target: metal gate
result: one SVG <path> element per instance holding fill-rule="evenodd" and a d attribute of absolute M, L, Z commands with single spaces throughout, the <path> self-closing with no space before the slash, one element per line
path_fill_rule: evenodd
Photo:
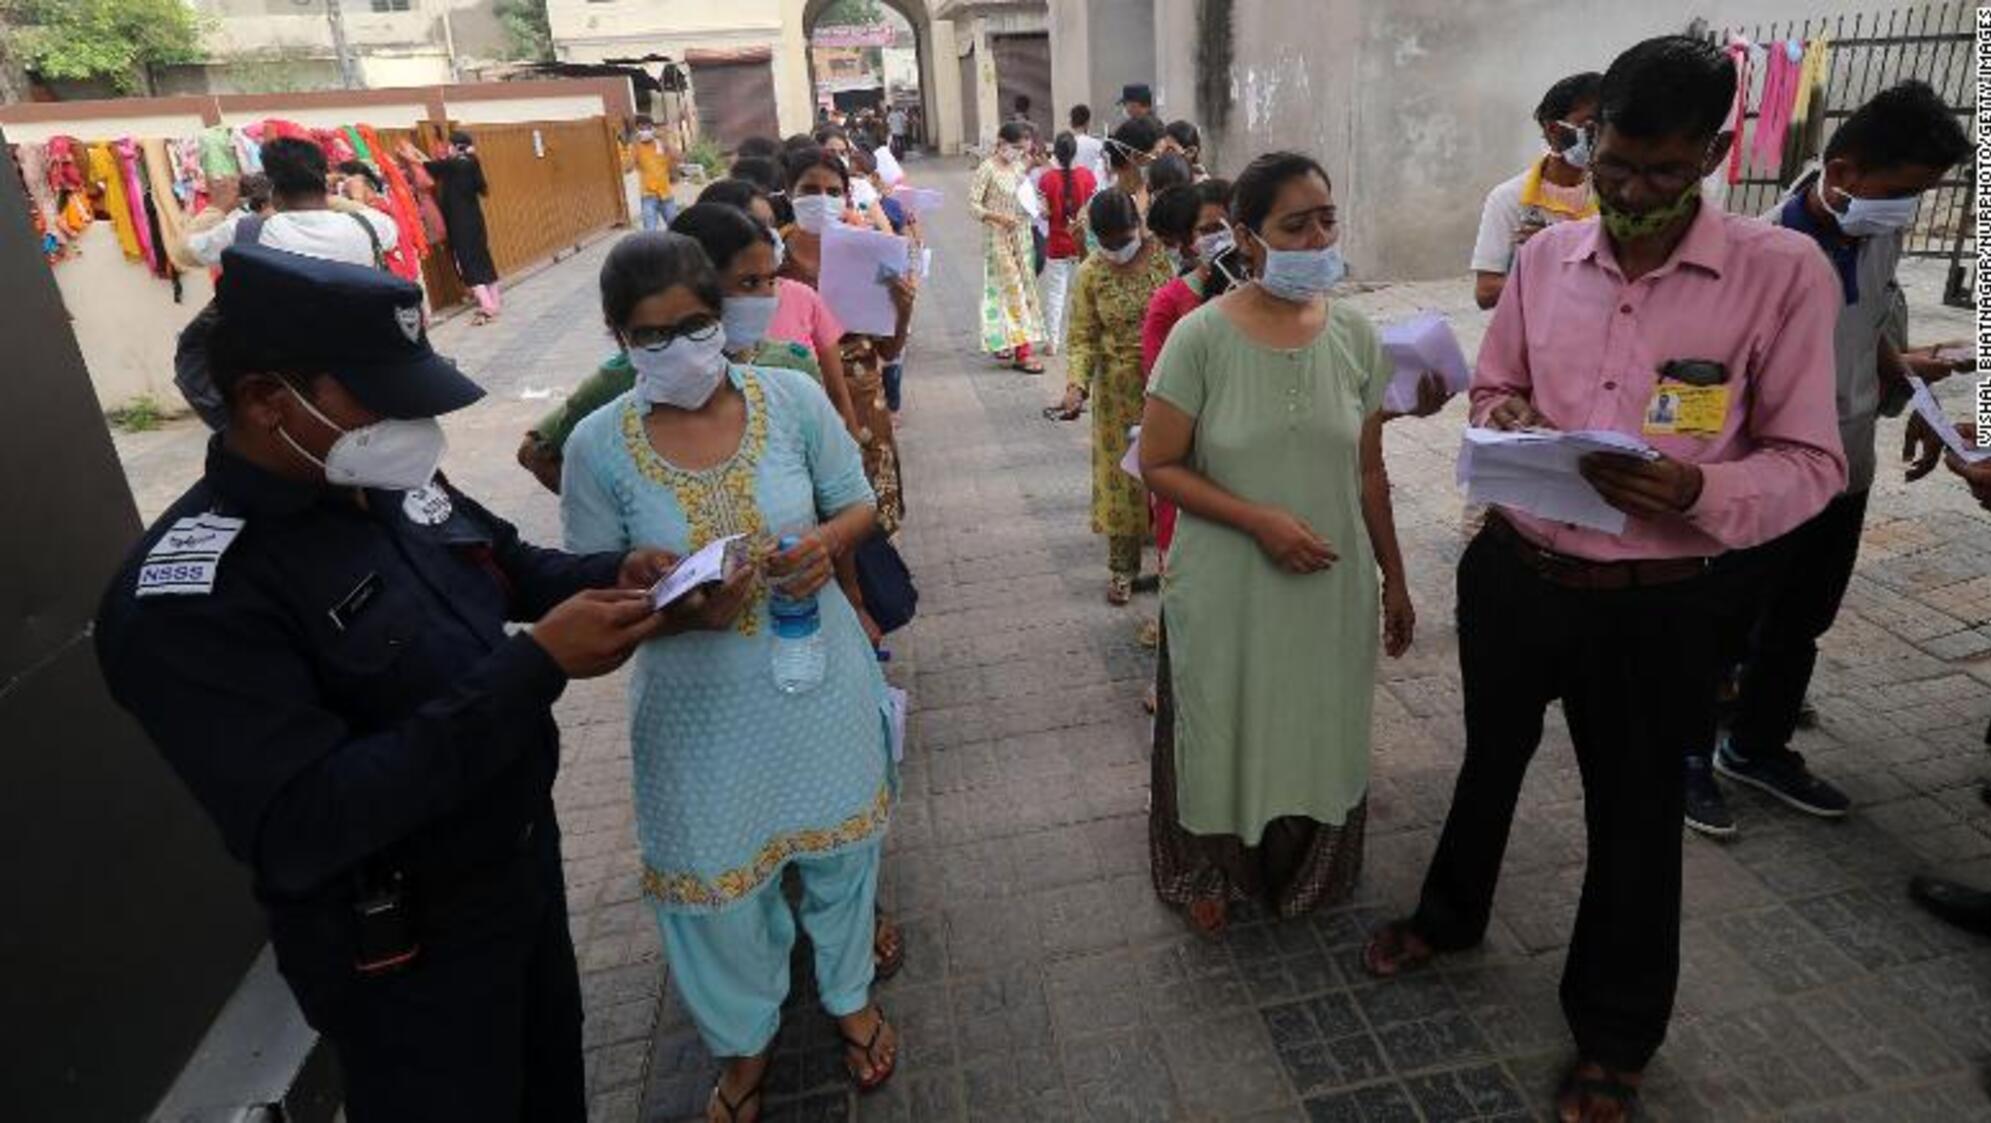
<path fill-rule="evenodd" d="M 1889 11 L 1785 21 L 1722 29 L 1714 40 L 1725 45 L 1737 33 L 1758 44 L 1825 37 L 1832 49 L 1823 92 L 1823 112 L 1813 112 L 1805 130 L 1791 129 L 1777 173 L 1769 177 L 1758 170 L 1732 187 L 1727 209 L 1753 215 L 1769 208 L 1810 160 L 1816 158 L 1840 123 L 1875 94 L 1909 77 L 1925 80 L 1960 118 L 1967 132 L 1972 128 L 1975 100 L 1973 55 L 1974 4 L 1968 0 L 1947 0 Z M 1948 260 L 1950 266 L 1944 301 L 1957 307 L 1970 307 L 1975 255 L 1974 192 L 1974 158 L 1925 195 L 1905 242 L 1907 256 Z M 1758 104 L 1767 67 L 1753 66 L 1748 103 Z M 1751 140 L 1758 111 L 1747 112 Z"/>

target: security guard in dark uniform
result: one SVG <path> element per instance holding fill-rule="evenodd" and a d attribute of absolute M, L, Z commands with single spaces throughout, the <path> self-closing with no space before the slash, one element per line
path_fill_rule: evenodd
<path fill-rule="evenodd" d="M 278 963 L 308 1020 L 334 1045 L 346 1079 L 348 1120 L 584 1121 L 580 991 L 568 925 L 551 788 L 558 761 L 558 730 L 549 710 L 569 679 L 609 673 L 643 640 L 671 629 L 640 590 L 672 564 L 659 550 L 583 557 L 530 546 L 508 525 L 434 475 L 444 444 L 435 417 L 474 402 L 483 392 L 426 343 L 418 287 L 374 270 L 247 246 L 225 251 L 212 356 L 230 422 L 210 443 L 204 476 L 149 529 L 104 597 L 95 638 L 111 694 L 136 717 L 216 823 L 230 852 L 251 867 Z"/>

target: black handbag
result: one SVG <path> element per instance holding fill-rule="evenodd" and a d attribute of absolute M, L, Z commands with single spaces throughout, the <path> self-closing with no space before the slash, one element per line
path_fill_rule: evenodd
<path fill-rule="evenodd" d="M 910 622 L 916 614 L 919 593 L 901 556 L 884 535 L 874 534 L 858 546 L 853 554 L 859 588 L 867 611 L 882 632 L 890 634 Z"/>
<path fill-rule="evenodd" d="M 1035 274 L 1041 275 L 1045 269 L 1047 260 L 1046 251 L 1046 236 L 1033 225 L 1032 229 L 1033 249 L 1033 270 Z"/>

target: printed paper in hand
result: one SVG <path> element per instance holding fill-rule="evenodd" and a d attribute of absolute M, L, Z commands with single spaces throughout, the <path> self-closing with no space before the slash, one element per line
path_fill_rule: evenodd
<path fill-rule="evenodd" d="M 895 763 L 902 763 L 904 756 L 904 746 L 909 698 L 905 690 L 887 685 L 886 690 L 892 758 Z"/>
<path fill-rule="evenodd" d="M 1129 431 L 1129 450 L 1119 463 L 1120 470 L 1138 479 L 1144 480 L 1140 467 L 1140 426 L 1132 426 Z"/>
<path fill-rule="evenodd" d="M 1465 393 L 1469 388 L 1471 372 L 1448 319 L 1439 312 L 1426 312 L 1380 329 L 1379 335 L 1385 351 L 1396 368 L 1383 400 L 1384 409 L 1406 414 L 1416 407 L 1418 383 L 1427 371 L 1441 374 L 1449 393 Z"/>
<path fill-rule="evenodd" d="M 898 200 L 911 218 L 920 219 L 931 213 L 938 211 L 944 203 L 944 194 L 937 189 L 908 187 L 902 184 L 891 192 L 893 198 Z"/>
<path fill-rule="evenodd" d="M 878 147 L 873 154 L 878 174 L 887 191 L 891 191 L 895 187 L 904 179 L 903 169 L 887 145 Z"/>
<path fill-rule="evenodd" d="M 660 611 L 701 586 L 722 581 L 728 573 L 728 555 L 736 543 L 744 545 L 744 535 L 735 535 L 714 541 L 688 558 L 682 559 L 672 571 L 651 587 L 649 593 L 653 609 Z M 739 560 L 740 552 L 734 552 L 735 562 Z"/>
<path fill-rule="evenodd" d="M 1965 442 L 1926 383 L 1920 378 L 1912 375 L 1906 378 L 1911 388 L 1911 406 L 1940 438 L 1948 450 L 1966 463 L 1977 463 L 1991 458 L 1991 450 L 1973 446 Z"/>
<path fill-rule="evenodd" d="M 1654 460 L 1659 454 L 1638 438 L 1610 431 L 1502 431 L 1484 428 L 1468 428 L 1458 462 L 1458 478 L 1471 503 L 1502 505 L 1544 518 L 1617 534 L 1623 533 L 1627 515 L 1608 504 L 1578 471 L 1579 460 L 1590 453 L 1607 452 Z"/>
<path fill-rule="evenodd" d="M 897 313 L 887 283 L 904 272 L 909 260 L 909 242 L 904 237 L 837 224 L 824 230 L 819 288 L 823 300 L 849 333 L 891 337 L 897 327 Z"/>

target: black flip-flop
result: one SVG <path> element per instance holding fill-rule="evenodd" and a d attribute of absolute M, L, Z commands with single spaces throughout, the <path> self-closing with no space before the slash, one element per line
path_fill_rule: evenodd
<path fill-rule="evenodd" d="M 1957 882 L 1927 875 L 1918 875 L 1910 880 L 1909 895 L 1921 906 L 1940 919 L 1961 928 L 1983 935 L 1991 936 L 1991 893 L 1975 889 Z"/>

